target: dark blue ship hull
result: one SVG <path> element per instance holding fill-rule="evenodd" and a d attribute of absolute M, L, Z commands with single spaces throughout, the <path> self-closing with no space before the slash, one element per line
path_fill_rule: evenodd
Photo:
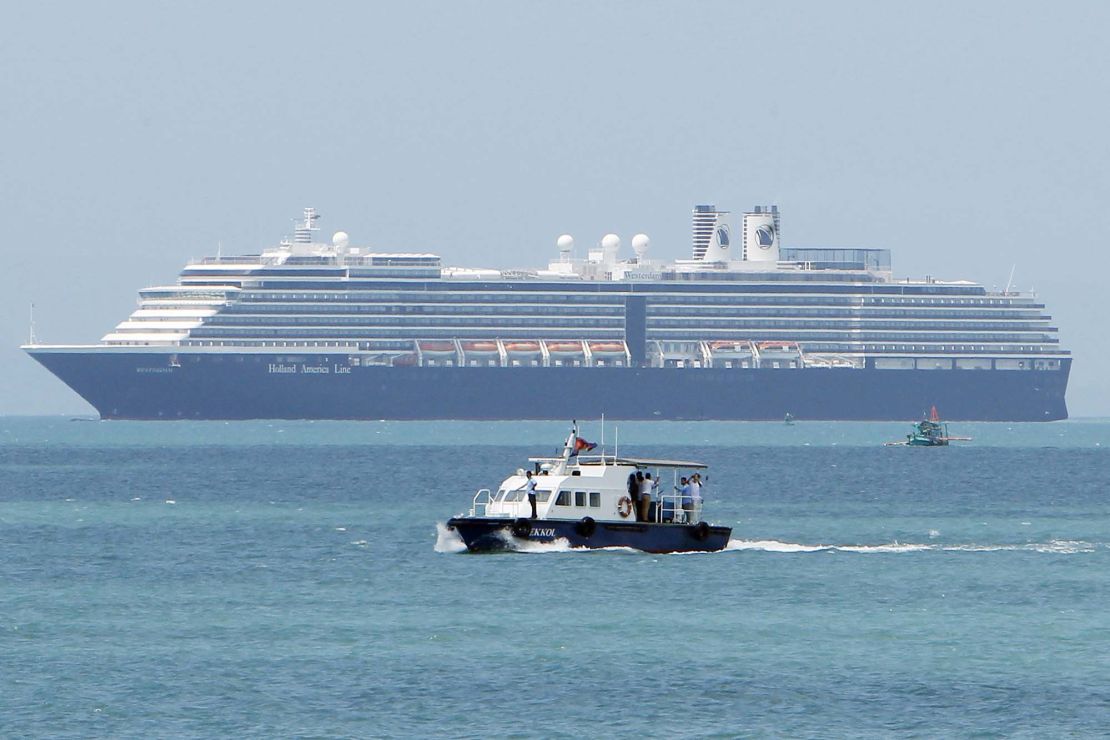
<path fill-rule="evenodd" d="M 1060 370 L 907 370 L 827 368 L 783 369 L 572 367 L 418 367 L 350 366 L 346 354 L 293 359 L 287 355 L 219 352 L 181 353 L 80 350 L 32 350 L 27 351 L 96 408 L 103 418 L 138 419 L 555 419 L 607 417 L 628 420 L 782 420 L 788 412 L 797 420 L 902 420 L 919 418 L 934 405 L 953 421 L 1047 421 L 1068 418 L 1064 399 L 1071 360 L 1064 360 Z"/>
<path fill-rule="evenodd" d="M 447 523 L 448 529 L 458 532 L 470 552 L 487 552 L 512 549 L 514 544 L 525 542 L 553 543 L 557 540 L 566 540 L 570 546 L 583 548 L 628 547 L 652 553 L 695 552 L 719 551 L 727 545 L 732 528 L 701 523 L 694 525 L 627 522 L 594 522 L 562 520 L 519 520 L 473 517 L 451 518 Z"/>

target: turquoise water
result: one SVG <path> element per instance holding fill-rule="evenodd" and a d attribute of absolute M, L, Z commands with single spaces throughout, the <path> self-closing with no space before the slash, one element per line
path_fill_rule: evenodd
<path fill-rule="evenodd" d="M 714 554 L 655 556 L 623 551 L 577 552 L 555 546 L 504 555 L 465 555 L 437 524 L 468 507 L 474 489 L 495 484 L 529 455 L 553 452 L 568 425 L 553 423 L 142 423 L 0 418 L 0 732 L 6 736 L 498 736 L 1047 737 L 1104 735 L 1110 724 L 1110 421 L 1079 421 L 1042 425 L 958 424 L 952 430 L 975 441 L 946 449 L 884 448 L 909 430 L 907 424 L 621 424 L 621 453 L 701 459 L 710 465 L 706 514 L 735 528 L 729 550 Z"/>

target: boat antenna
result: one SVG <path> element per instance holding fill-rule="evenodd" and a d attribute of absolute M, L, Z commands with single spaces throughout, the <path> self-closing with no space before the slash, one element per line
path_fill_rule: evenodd
<path fill-rule="evenodd" d="M 1009 295 L 1014 275 L 1016 268 L 1016 262 L 1012 267 L 1006 286 L 1004 293 L 1004 295 Z"/>
<path fill-rule="evenodd" d="M 34 303 L 31 301 L 30 308 L 29 333 L 29 344 L 34 345 L 37 343 L 36 337 L 34 315 Z"/>
<path fill-rule="evenodd" d="M 605 461 L 605 417 L 603 412 L 601 418 L 601 441 L 602 450 L 601 452 L 602 464 L 604 467 Z"/>
<path fill-rule="evenodd" d="M 616 460 L 619 456 L 619 426 L 615 426 L 614 433 L 614 461 L 616 465 Z"/>

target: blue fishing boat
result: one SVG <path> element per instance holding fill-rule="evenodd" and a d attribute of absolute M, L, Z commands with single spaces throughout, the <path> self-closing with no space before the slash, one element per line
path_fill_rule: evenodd
<path fill-rule="evenodd" d="M 951 441 L 970 441 L 971 437 L 963 437 L 953 436 L 949 434 L 947 422 L 942 422 L 934 405 L 928 418 L 914 424 L 913 432 L 907 435 L 906 441 L 885 443 L 889 446 L 948 446 Z"/>

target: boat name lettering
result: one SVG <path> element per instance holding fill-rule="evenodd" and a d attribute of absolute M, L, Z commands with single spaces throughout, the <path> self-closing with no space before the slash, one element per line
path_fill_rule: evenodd
<path fill-rule="evenodd" d="M 536 528 L 538 529 L 533 529 L 531 533 L 532 537 L 537 537 L 541 538 L 544 537 L 555 538 L 555 528 Z"/>
<path fill-rule="evenodd" d="M 326 365 L 302 365 L 271 363 L 267 366 L 269 374 L 351 374 L 351 367 L 346 365 L 332 364 L 330 367 Z"/>
<path fill-rule="evenodd" d="M 155 373 L 173 373 L 173 367 L 137 367 L 135 372 L 144 374 Z"/>

